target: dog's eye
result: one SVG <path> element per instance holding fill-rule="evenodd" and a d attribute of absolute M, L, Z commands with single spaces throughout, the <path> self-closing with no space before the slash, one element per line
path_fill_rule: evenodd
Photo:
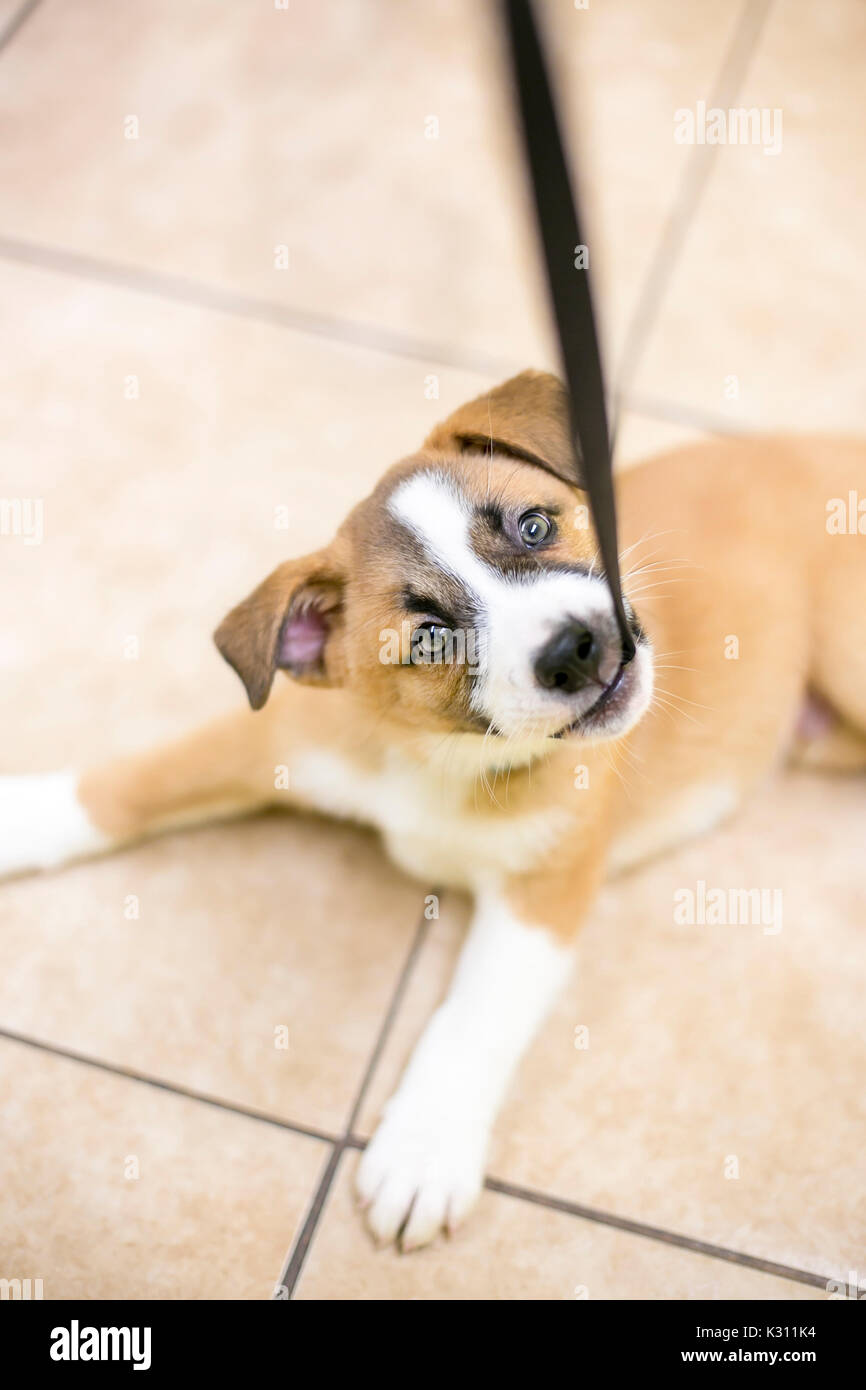
<path fill-rule="evenodd" d="M 532 548 L 540 545 L 549 538 L 553 530 L 553 524 L 549 517 L 542 512 L 536 510 L 525 513 L 518 522 L 518 531 L 521 539 L 526 546 Z"/>
<path fill-rule="evenodd" d="M 442 661 L 451 640 L 451 631 L 447 626 L 431 621 L 418 627 L 412 635 L 412 660 L 416 663 L 428 663 Z"/>

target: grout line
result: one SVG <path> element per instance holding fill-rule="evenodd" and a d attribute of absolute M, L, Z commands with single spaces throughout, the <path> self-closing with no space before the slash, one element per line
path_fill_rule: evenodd
<path fill-rule="evenodd" d="M 827 1277 L 721 1246 L 581 1204 L 540 1191 L 491 1177 L 486 1177 L 484 1183 L 485 1190 L 598 1224 L 618 1229 L 627 1233 L 684 1249 L 690 1252 L 736 1264 L 803 1284 L 826 1289 Z M 345 1139 L 344 1147 L 363 1151 L 369 1141 L 365 1138 L 353 1133 Z"/>
<path fill-rule="evenodd" d="M 358 1115 L 404 996 L 416 962 L 427 939 L 429 923 L 423 911 L 414 933 L 410 948 L 365 1071 L 343 1135 L 337 1140 L 309 1208 L 303 1225 L 290 1251 L 277 1284 L 281 1298 L 292 1299 L 339 1164 L 347 1148 L 360 1147 L 353 1139 L 353 1131 Z"/>
<path fill-rule="evenodd" d="M 126 267 L 70 252 L 49 248 L 0 236 L 0 258 L 63 274 L 169 300 L 176 303 L 265 322 L 303 334 L 308 333 L 341 345 L 359 347 L 404 359 L 414 359 L 499 379 L 521 370 L 519 364 L 478 354 L 466 354 L 440 343 L 428 343 L 395 333 L 381 333 L 376 344 L 365 335 L 377 335 L 377 330 L 346 320 L 311 314 L 164 273 Z M 638 412 L 648 417 L 693 426 L 710 433 L 730 435 L 746 432 L 733 426 L 729 420 L 677 402 L 627 392 L 609 403 L 612 422 L 615 410 Z"/>
<path fill-rule="evenodd" d="M 484 1187 L 491 1191 L 624 1231 L 631 1234 L 681 1248 L 694 1253 L 747 1267 L 793 1281 L 824 1289 L 827 1283 L 827 1277 L 803 1270 L 647 1224 L 496 1179 L 487 1177 Z"/>
<path fill-rule="evenodd" d="M 11 42 L 41 2 L 41 0 L 25 0 L 25 2 L 17 12 L 11 17 L 6 26 L 0 33 L 0 51 L 4 50 Z"/>
<path fill-rule="evenodd" d="M 295 332 L 317 336 L 343 346 L 363 348 L 406 360 L 413 359 L 499 379 L 521 370 L 518 363 L 462 352 L 440 343 L 427 343 L 396 333 L 386 333 L 346 320 L 312 314 L 161 272 L 127 268 L 90 257 L 0 237 L 0 258 L 63 274 L 169 300 L 176 303 L 268 323 Z M 612 439 L 622 413 L 630 410 L 660 420 L 692 426 L 716 435 L 735 435 L 751 432 L 747 421 L 740 427 L 727 418 L 676 401 L 624 391 L 609 401 Z"/>
<path fill-rule="evenodd" d="M 711 173 L 716 166 L 714 159 L 718 147 L 696 145 L 692 151 L 655 249 L 627 331 L 624 349 L 617 374 L 618 395 L 628 390 L 640 363 L 677 261 Z M 712 91 L 710 105 L 723 107 L 731 104 L 739 90 L 772 4 L 774 0 L 745 0 L 745 5 Z"/>
<path fill-rule="evenodd" d="M 422 911 L 408 955 L 386 1014 L 372 1053 L 365 1070 L 353 1108 L 347 1123 L 344 1138 L 352 1134 L 375 1072 L 377 1068 L 408 987 L 415 965 L 427 940 L 431 929 L 422 904 Z"/>
<path fill-rule="evenodd" d="M 333 1185 L 339 1163 L 346 1148 L 345 1140 L 341 1139 L 334 1144 L 305 1216 L 303 1224 L 282 1267 L 272 1300 L 291 1300 L 306 1259 L 312 1240 L 321 1218 L 325 1203 Z"/>
<path fill-rule="evenodd" d="M 101 1060 L 90 1055 L 5 1028 L 0 1027 L 0 1037 L 101 1071 L 244 1117 L 284 1129 L 296 1134 L 331 1144 L 336 1143 L 337 1135 L 283 1119 L 268 1112 L 226 1100 L 181 1084 L 161 1079 L 125 1066 Z"/>
<path fill-rule="evenodd" d="M 293 307 L 229 288 L 206 284 L 174 273 L 124 265 L 85 254 L 0 236 L 0 258 L 21 264 L 187 305 L 219 312 L 321 338 L 345 346 L 359 348 L 399 358 L 416 360 L 499 379 L 522 369 L 513 363 L 481 352 L 456 350 L 445 343 L 416 338 L 400 332 Z"/>
<path fill-rule="evenodd" d="M 391 1029 L 415 963 L 429 931 L 426 920 L 422 917 L 358 1092 L 345 1133 L 341 1136 L 304 1126 L 167 1081 L 2 1027 L 0 1037 L 29 1047 L 246 1118 L 255 1120 L 331 1145 L 331 1153 L 301 1231 L 279 1281 L 284 1287 L 291 1281 L 287 1296 L 291 1298 L 341 1158 L 347 1149 L 364 1150 L 368 1141 L 354 1132 L 354 1124 Z M 660 1242 L 818 1288 L 826 1288 L 826 1277 L 712 1244 L 508 1182 L 488 1177 L 484 1185 L 487 1190 Z"/>

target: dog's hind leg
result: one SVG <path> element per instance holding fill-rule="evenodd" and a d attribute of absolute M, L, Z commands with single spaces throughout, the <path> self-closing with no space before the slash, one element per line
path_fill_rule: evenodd
<path fill-rule="evenodd" d="M 64 863 L 101 853 L 161 831 L 248 812 L 277 799 L 268 718 L 243 710 L 217 721 L 173 743 L 99 766 L 80 774 L 72 772 L 0 777 L 0 876 L 59 866 Z"/>
<path fill-rule="evenodd" d="M 866 771 L 866 734 L 841 719 L 837 712 L 822 700 L 810 694 L 797 728 L 791 753 L 791 760 L 796 765 L 819 771 L 850 773 Z"/>

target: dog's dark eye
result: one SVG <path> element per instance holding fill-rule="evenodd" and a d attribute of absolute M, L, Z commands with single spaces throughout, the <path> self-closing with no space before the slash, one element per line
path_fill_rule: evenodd
<path fill-rule="evenodd" d="M 521 516 L 518 525 L 518 531 L 521 539 L 526 546 L 532 548 L 540 545 L 549 538 L 553 530 L 553 524 L 549 517 L 539 511 L 530 511 Z"/>
<path fill-rule="evenodd" d="M 414 663 L 429 663 L 443 660 L 451 639 L 451 631 L 447 626 L 431 621 L 418 627 L 412 635 L 412 659 Z"/>

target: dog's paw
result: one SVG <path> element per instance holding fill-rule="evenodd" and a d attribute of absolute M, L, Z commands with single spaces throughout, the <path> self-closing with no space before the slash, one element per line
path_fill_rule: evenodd
<path fill-rule="evenodd" d="M 356 1188 L 370 1231 L 380 1245 L 396 1241 L 405 1253 L 428 1243 L 443 1229 L 452 1233 L 473 1207 L 482 1187 L 487 1131 L 471 1120 L 456 1121 L 442 1116 L 435 1108 L 416 1114 L 412 1106 L 401 1105 L 400 1095 L 393 1098 L 384 1118 L 362 1156 L 356 1175 Z"/>
<path fill-rule="evenodd" d="M 92 824 L 76 795 L 77 777 L 73 772 L 30 775 L 0 776 L 0 878 L 19 873 L 49 868 L 98 851 L 108 845 L 109 839 Z"/>

